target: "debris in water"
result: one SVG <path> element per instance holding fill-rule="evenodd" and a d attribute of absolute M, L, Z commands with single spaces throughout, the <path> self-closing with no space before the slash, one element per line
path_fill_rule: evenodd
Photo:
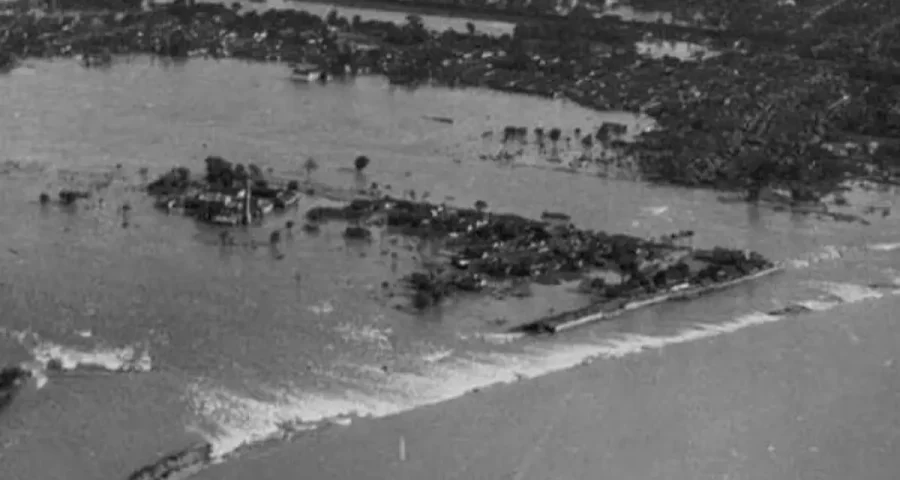
<path fill-rule="evenodd" d="M 70 205 L 74 204 L 77 200 L 82 199 L 87 199 L 91 196 L 90 192 L 83 191 L 67 190 L 61 190 L 58 195 L 59 196 L 59 200 L 62 205 Z"/>
<path fill-rule="evenodd" d="M 448 117 L 432 116 L 424 116 L 426 119 L 434 121 L 440 123 L 451 124 L 455 123 L 453 119 Z"/>

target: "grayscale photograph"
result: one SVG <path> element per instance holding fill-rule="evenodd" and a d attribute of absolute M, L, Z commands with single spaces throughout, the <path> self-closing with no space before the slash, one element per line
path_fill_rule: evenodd
<path fill-rule="evenodd" d="M 0 480 L 900 480 L 900 220 L 893 206 L 900 197 L 900 0 L 225 0 L 0 0 Z"/>

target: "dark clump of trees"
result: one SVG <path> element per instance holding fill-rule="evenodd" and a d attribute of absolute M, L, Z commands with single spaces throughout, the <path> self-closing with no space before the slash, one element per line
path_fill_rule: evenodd
<path fill-rule="evenodd" d="M 183 193 L 191 187 L 193 183 L 190 170 L 184 167 L 177 167 L 172 169 L 155 180 L 148 184 L 147 190 L 150 195 L 159 196 L 174 195 Z"/>
<path fill-rule="evenodd" d="M 253 186 L 260 187 L 265 187 L 267 184 L 262 169 L 252 163 L 246 166 L 242 164 L 234 164 L 218 156 L 209 156 L 204 160 L 205 164 L 205 175 L 204 180 L 211 189 L 225 191 L 237 188 L 243 188 L 246 181 L 250 180 Z"/>
<path fill-rule="evenodd" d="M 354 167 L 357 172 L 361 172 L 366 169 L 370 162 L 370 160 L 367 156 L 359 155 L 354 161 Z"/>

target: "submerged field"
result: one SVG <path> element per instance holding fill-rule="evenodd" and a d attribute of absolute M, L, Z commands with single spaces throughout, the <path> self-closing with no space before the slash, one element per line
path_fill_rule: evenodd
<path fill-rule="evenodd" d="M 0 79 L 2 173 L 0 180 L 0 254 L 6 275 L 0 287 L 4 311 L 0 342 L 2 363 L 62 358 L 68 373 L 51 373 L 45 386 L 24 392 L 0 418 L 0 469 L 17 478 L 82 480 L 126 477 L 131 471 L 200 437 L 210 440 L 220 455 L 251 443 L 361 416 L 390 414 L 456 397 L 473 389 L 566 368 L 595 356 L 612 357 L 719 334 L 772 320 L 758 315 L 797 301 L 822 309 L 890 294 L 899 264 L 892 254 L 900 227 L 894 217 L 877 218 L 867 227 L 721 201 L 715 192 L 668 188 L 561 171 L 538 156 L 511 165 L 478 158 L 498 151 L 499 141 L 482 135 L 513 125 L 592 129 L 607 121 L 625 123 L 634 134 L 650 120 L 619 112 L 595 113 L 569 103 L 469 89 L 395 88 L 375 76 L 323 85 L 290 83 L 286 66 L 205 60 L 171 63 L 140 56 L 117 59 L 108 68 L 90 70 L 71 60 L 31 60 Z M 582 227 L 649 236 L 694 229 L 696 246 L 750 248 L 789 265 L 785 275 L 698 301 L 655 308 L 547 341 L 503 335 L 508 326 L 584 302 L 567 287 L 536 287 L 532 298 L 452 302 L 422 315 L 403 313 L 386 306 L 379 286 L 414 267 L 414 249 L 400 240 L 370 245 L 344 242 L 337 227 L 286 239 L 275 256 L 266 243 L 270 231 L 325 200 L 306 198 L 297 211 L 235 235 L 243 241 L 258 240 L 259 248 L 221 248 L 217 231 L 176 215 L 161 215 L 138 187 L 157 174 L 179 165 L 198 170 L 207 154 L 256 164 L 302 178 L 305 158 L 315 157 L 321 167 L 311 175 L 318 182 L 347 187 L 374 182 L 467 207 L 482 199 L 493 209 L 537 217 L 544 211 L 565 211 Z M 37 205 L 39 193 L 109 182 L 92 200 L 69 207 Z M 849 212 L 891 203 L 893 191 L 849 194 Z M 347 170 L 360 153 L 373 159 L 363 179 Z M 427 116 L 452 118 L 453 124 L 430 121 Z M 112 373 L 125 364 L 138 373 Z M 132 206 L 124 227 L 122 205 Z"/>

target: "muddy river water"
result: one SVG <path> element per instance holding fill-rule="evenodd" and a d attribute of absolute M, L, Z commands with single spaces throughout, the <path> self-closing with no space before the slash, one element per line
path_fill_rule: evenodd
<path fill-rule="evenodd" d="M 118 59 L 110 68 L 89 70 L 74 61 L 32 61 L 0 79 L 0 166 L 0 261 L 4 273 L 0 283 L 0 363 L 60 359 L 69 372 L 52 374 L 28 388 L 0 418 L 0 468 L 5 479 L 84 480 L 123 478 L 136 468 L 201 437 L 213 441 L 217 455 L 233 454 L 243 444 L 255 444 L 329 423 L 346 424 L 355 416 L 387 415 L 456 397 L 474 388 L 563 369 L 593 357 L 613 357 L 767 322 L 758 312 L 796 300 L 824 309 L 842 302 L 884 301 L 894 290 L 867 288 L 872 283 L 890 284 L 897 276 L 900 221 L 879 217 L 871 227 L 829 222 L 718 200 L 715 193 L 656 187 L 540 168 L 514 168 L 476 158 L 493 147 L 481 132 L 511 124 L 590 128 L 611 120 L 628 124 L 633 133 L 650 122 L 624 113 L 595 113 L 567 103 L 475 90 L 395 89 L 376 77 L 324 85 L 291 83 L 286 66 L 205 60 L 174 63 L 138 57 Z M 287 238 L 276 256 L 268 249 L 221 248 L 215 244 L 216 232 L 177 216 L 160 215 L 136 187 L 144 181 L 143 168 L 152 176 L 178 164 L 198 169 L 211 153 L 300 175 L 305 158 L 314 157 L 322 167 L 313 174 L 318 181 L 350 186 L 357 182 L 391 184 L 396 191 L 413 189 L 466 206 L 481 198 L 495 210 L 535 216 L 546 210 L 568 211 L 579 225 L 646 235 L 693 229 L 698 245 L 744 246 L 789 263 L 788 271 L 779 277 L 690 304 L 649 311 L 546 341 L 502 335 L 503 325 L 529 319 L 548 306 L 580 301 L 564 289 L 536 289 L 534 297 L 514 302 L 480 300 L 449 305 L 436 312 L 416 317 L 384 306 L 379 285 L 413 266 L 401 240 L 395 260 L 381 254 L 388 238 L 366 246 L 345 243 L 337 230 Z M 106 175 L 114 180 L 101 196 L 72 208 L 38 206 L 38 194 L 95 182 Z M 299 220 L 310 199 L 299 210 L 238 235 L 264 243 L 270 231 L 289 219 Z M 344 170 L 361 153 L 373 161 L 363 180 Z M 853 206 L 891 202 L 891 193 L 850 195 Z M 428 121 L 424 116 L 452 117 L 454 124 Z M 131 205 L 126 229 L 121 207 Z M 138 372 L 115 373 L 125 364 Z"/>

